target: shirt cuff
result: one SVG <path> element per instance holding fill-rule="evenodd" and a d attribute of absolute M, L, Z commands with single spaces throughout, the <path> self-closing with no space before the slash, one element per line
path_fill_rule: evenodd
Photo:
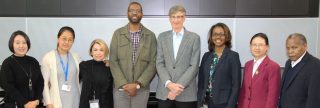
<path fill-rule="evenodd" d="M 167 80 L 165 84 L 165 87 L 167 87 L 168 83 L 172 82 L 169 80 Z"/>

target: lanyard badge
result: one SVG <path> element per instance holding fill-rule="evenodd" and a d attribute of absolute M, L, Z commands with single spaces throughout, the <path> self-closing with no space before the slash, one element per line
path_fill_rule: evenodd
<path fill-rule="evenodd" d="M 90 108 L 100 108 L 99 103 L 99 99 L 96 99 L 95 95 L 95 91 L 93 91 L 93 99 L 91 100 L 89 100 L 90 106 Z"/>
<path fill-rule="evenodd" d="M 68 77 L 69 63 L 69 53 L 67 53 L 67 62 L 65 67 L 65 64 L 61 56 L 59 51 L 57 50 L 60 61 L 61 66 L 64 72 L 65 77 L 65 81 L 68 81 Z M 69 84 L 63 84 L 61 89 L 64 91 L 68 91 L 67 92 L 71 91 L 71 85 Z"/>
<path fill-rule="evenodd" d="M 95 100 L 89 100 L 90 106 L 90 108 L 100 108 L 99 104 L 99 100 L 97 99 L 93 99 Z"/>
<path fill-rule="evenodd" d="M 67 63 L 65 67 L 65 63 L 64 63 L 59 51 L 57 50 L 60 61 L 61 66 L 64 72 L 65 77 L 65 81 L 69 80 L 68 79 L 68 71 L 69 69 L 68 70 L 69 64 L 69 53 L 67 53 Z"/>

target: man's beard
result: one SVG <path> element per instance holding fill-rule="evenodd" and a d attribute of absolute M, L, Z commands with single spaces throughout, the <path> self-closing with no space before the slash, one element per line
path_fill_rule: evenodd
<path fill-rule="evenodd" d="M 141 19 L 142 18 L 138 18 L 135 20 L 131 19 L 133 18 L 128 18 L 130 22 L 131 23 L 135 24 L 140 23 Z"/>

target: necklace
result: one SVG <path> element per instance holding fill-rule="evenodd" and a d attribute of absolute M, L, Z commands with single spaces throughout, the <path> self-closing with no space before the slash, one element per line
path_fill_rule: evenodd
<path fill-rule="evenodd" d="M 32 76 L 31 67 L 33 66 L 30 66 L 29 70 L 29 74 L 24 67 L 12 56 L 10 57 L 13 58 L 16 63 L 17 61 L 17 63 L 19 66 L 24 72 L 28 78 L 28 83 L 29 91 L 32 91 L 32 79 L 31 81 Z"/>

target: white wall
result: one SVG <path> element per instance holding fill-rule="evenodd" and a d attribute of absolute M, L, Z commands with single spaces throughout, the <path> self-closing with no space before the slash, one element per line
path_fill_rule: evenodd
<path fill-rule="evenodd" d="M 21 30 L 25 31 L 26 29 L 26 19 L 24 18 L 1 18 L 0 16 L 0 63 L 1 61 L 1 64 L 5 57 L 6 57 L 10 54 L 9 52 L 8 45 L 8 41 L 12 32 L 15 30 Z"/>
<path fill-rule="evenodd" d="M 316 50 L 320 45 L 318 40 L 319 36 L 319 18 L 188 18 L 185 24 L 186 29 L 198 33 L 201 37 L 201 54 L 204 54 L 207 50 L 207 37 L 209 28 L 214 24 L 218 22 L 226 23 L 230 28 L 233 35 L 233 49 L 239 53 L 241 58 L 242 67 L 247 60 L 252 59 L 252 57 L 249 51 L 249 42 L 251 37 L 258 32 L 263 32 L 267 34 L 270 40 L 271 49 L 269 51 L 269 56 L 283 66 L 287 57 L 285 51 L 285 40 L 288 35 L 295 32 L 303 33 L 307 38 L 309 47 L 309 51 L 311 54 L 320 56 L 320 52 Z M 76 39 L 74 44 L 72 50 L 79 53 L 82 59 L 86 60 L 90 59 L 88 52 L 89 45 L 94 38 L 101 38 L 110 44 L 113 32 L 118 28 L 123 26 L 128 23 L 127 18 L 14 18 L 0 17 L 0 62 L 2 63 L 3 60 L 11 54 L 8 48 L 8 41 L 12 32 L 16 30 L 22 30 L 28 33 L 31 40 L 31 48 L 28 54 L 41 61 L 42 56 L 49 51 L 56 48 L 56 42 L 58 30 L 63 26 L 70 26 L 74 28 L 76 33 Z M 145 18 L 141 21 L 145 26 L 155 32 L 156 35 L 162 32 L 170 29 L 170 24 L 167 18 Z"/>
<path fill-rule="evenodd" d="M 270 58 L 275 60 L 282 66 L 284 66 L 287 59 L 287 57 L 285 47 L 285 43 L 287 36 L 295 32 L 303 33 L 306 37 L 308 42 L 308 50 L 311 54 L 316 56 L 316 50 L 318 41 L 317 40 L 318 31 L 317 27 L 318 19 L 295 18 L 295 19 L 274 18 L 268 19 L 249 19 L 245 18 L 247 19 L 237 19 L 236 24 L 236 32 L 235 41 L 236 50 L 240 53 L 242 64 L 243 66 L 244 61 L 248 61 L 246 60 L 253 58 L 250 56 L 249 45 L 250 39 L 254 34 L 259 32 L 263 32 L 267 34 L 269 39 L 270 48 L 268 52 Z M 245 44 L 247 45 L 242 45 Z"/>

